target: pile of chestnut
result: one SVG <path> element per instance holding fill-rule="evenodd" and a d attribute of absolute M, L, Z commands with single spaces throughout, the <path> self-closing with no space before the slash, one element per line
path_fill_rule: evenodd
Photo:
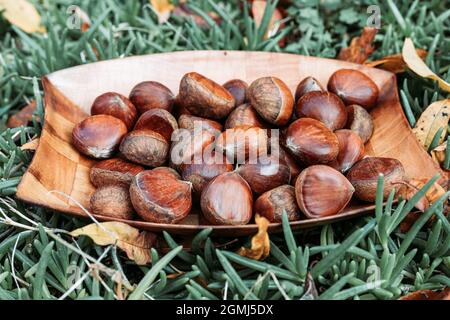
<path fill-rule="evenodd" d="M 254 80 L 249 86 L 243 80 L 235 79 L 221 85 L 193 71 L 182 77 L 177 97 L 165 85 L 152 81 L 142 82 L 133 88 L 128 98 L 120 94 L 110 92 L 97 97 L 93 103 L 90 116 L 73 128 L 73 144 L 80 153 L 96 159 L 103 159 L 92 167 L 89 178 L 96 189 L 91 198 L 90 209 L 94 214 L 132 220 L 136 213 L 143 220 L 156 223 L 178 223 L 187 217 L 193 207 L 200 208 L 206 223 L 234 225 L 247 224 L 256 212 L 272 222 L 280 222 L 284 211 L 291 221 L 335 215 L 341 212 L 355 195 L 361 201 L 374 202 L 379 173 L 385 176 L 385 197 L 404 178 L 405 172 L 400 162 L 395 159 L 365 156 L 365 144 L 373 133 L 373 121 L 368 111 L 377 104 L 379 89 L 370 78 L 358 70 L 340 69 L 331 76 L 326 89 L 315 79 L 309 76 L 299 83 L 294 96 L 283 81 L 275 77 L 264 77 Z"/>

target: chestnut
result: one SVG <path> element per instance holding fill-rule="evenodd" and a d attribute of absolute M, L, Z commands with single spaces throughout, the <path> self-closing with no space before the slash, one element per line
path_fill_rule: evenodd
<path fill-rule="evenodd" d="M 348 114 L 346 128 L 351 130 L 358 134 L 361 138 L 364 144 L 368 141 L 372 135 L 374 128 L 373 120 L 371 115 L 367 111 L 367 110 L 360 106 L 355 104 L 347 107 Z"/>
<path fill-rule="evenodd" d="M 137 118 L 137 111 L 134 105 L 124 96 L 118 93 L 112 92 L 108 92 L 99 96 L 95 99 L 91 108 L 91 114 L 94 115 L 104 114 L 113 116 L 123 121 L 129 130 L 132 128 Z"/>
<path fill-rule="evenodd" d="M 328 92 L 312 91 L 302 96 L 298 101 L 296 105 L 296 114 L 298 118 L 306 117 L 315 119 L 320 121 L 328 127 L 332 131 L 344 128 L 347 121 L 347 111 L 341 99 L 333 93 Z"/>
<path fill-rule="evenodd" d="M 118 185 L 107 185 L 99 188 L 95 191 L 91 197 L 90 202 L 90 209 L 94 214 L 128 220 L 132 219 L 134 215 L 134 210 L 130 198 L 129 187 Z"/>
<path fill-rule="evenodd" d="M 209 158 L 205 156 L 201 163 L 193 163 L 185 164 L 181 165 L 181 175 L 183 180 L 188 181 L 192 183 L 194 193 L 198 196 L 200 196 L 202 191 L 209 181 L 210 181 L 215 177 L 223 173 L 233 171 L 233 165 L 227 161 L 227 159 L 224 155 L 213 152 Z"/>
<path fill-rule="evenodd" d="M 240 225 L 247 224 L 250 220 L 252 216 L 252 211 L 253 199 L 252 192 L 249 185 L 240 175 L 235 172 L 226 172 L 216 177 L 207 184 L 202 193 L 200 203 L 201 209 L 205 218 L 212 224 L 231 225 Z"/>
<path fill-rule="evenodd" d="M 120 145 L 120 151 L 126 159 L 132 162 L 147 166 L 156 167 L 163 165 L 166 161 L 169 149 L 169 142 L 160 134 L 150 130 L 136 130 L 127 134 Z"/>
<path fill-rule="evenodd" d="M 254 108 L 249 104 L 242 104 L 232 111 L 228 117 L 225 123 L 225 129 L 230 129 L 239 126 L 250 126 L 264 128 L 268 127 L 263 121 Z"/>
<path fill-rule="evenodd" d="M 300 98 L 307 93 L 315 91 L 325 91 L 325 90 L 318 80 L 313 77 L 309 76 L 302 80 L 298 85 L 295 92 L 295 102 L 297 103 Z"/>
<path fill-rule="evenodd" d="M 144 170 L 142 166 L 128 162 L 122 159 L 118 158 L 113 158 L 111 159 L 103 160 L 94 165 L 90 170 L 90 179 L 92 183 L 95 187 L 100 187 L 108 185 L 119 185 L 127 187 L 129 186 L 133 177 L 140 172 Z"/>
<path fill-rule="evenodd" d="M 285 138 L 285 145 L 292 154 L 300 159 L 303 163 L 307 165 L 328 163 L 336 159 L 339 151 L 339 143 L 335 134 L 321 122 L 317 120 L 309 118 L 302 118 L 295 121 L 288 127 Z"/>
<path fill-rule="evenodd" d="M 122 139 L 128 131 L 124 122 L 117 118 L 109 115 L 96 115 L 86 118 L 75 126 L 72 132 L 72 138 L 74 147 L 81 153 L 94 158 L 103 159 L 111 157 L 116 151 Z"/>
<path fill-rule="evenodd" d="M 215 150 L 226 155 L 230 161 L 237 160 L 237 163 L 242 163 L 249 158 L 254 159 L 262 155 L 266 155 L 268 150 L 268 138 L 266 130 L 258 127 L 243 126 L 239 126 L 231 129 L 228 129 L 224 132 L 216 139 Z"/>
<path fill-rule="evenodd" d="M 190 211 L 192 206 L 191 187 L 190 183 L 177 179 L 174 174 L 167 171 L 163 171 L 154 169 L 142 172 L 134 177 L 130 189 L 130 195 L 133 206 L 138 214 L 143 220 L 155 223 L 161 223 L 174 224 L 185 218 Z"/>
<path fill-rule="evenodd" d="M 248 85 L 245 81 L 238 79 L 233 79 L 223 84 L 224 88 L 231 93 L 235 100 L 235 107 L 237 107 L 245 103 L 247 99 L 247 95 Z"/>
<path fill-rule="evenodd" d="M 281 223 L 283 212 L 286 212 L 289 221 L 295 221 L 300 219 L 301 214 L 296 201 L 295 192 L 295 188 L 290 185 L 283 185 L 263 193 L 255 202 L 254 205 L 254 213 L 265 217 L 271 222 Z"/>
<path fill-rule="evenodd" d="M 382 173 L 384 177 L 384 185 L 383 194 L 384 200 L 386 200 L 391 191 L 396 188 L 397 184 L 402 182 L 406 179 L 404 167 L 399 160 L 391 158 L 375 157 L 367 157 L 356 163 L 350 170 L 347 175 L 347 177 L 355 189 L 355 194 L 357 198 L 363 201 L 372 202 L 376 201 L 376 194 L 378 177 Z"/>
<path fill-rule="evenodd" d="M 171 113 L 166 110 L 162 109 L 151 109 L 142 114 L 139 118 L 135 125 L 134 130 L 140 130 L 144 129 L 153 131 L 160 134 L 162 136 L 169 142 L 171 141 L 171 137 L 174 130 L 178 129 L 178 124 L 176 120 Z"/>
<path fill-rule="evenodd" d="M 153 173 L 157 173 L 163 175 L 168 175 L 176 179 L 181 180 L 181 176 L 180 175 L 177 171 L 172 168 L 168 167 L 158 167 L 153 169 L 152 168 Z"/>
<path fill-rule="evenodd" d="M 231 93 L 223 87 L 211 80 L 195 72 L 185 74 L 180 82 L 179 95 L 179 102 L 194 115 L 216 120 L 225 118 L 235 107 L 235 100 Z"/>
<path fill-rule="evenodd" d="M 162 84 L 158 82 L 154 81 L 146 81 L 138 84 L 131 90 L 129 97 L 130 100 L 138 110 L 140 114 L 142 114 L 147 111 L 151 109 L 164 109 L 168 111 L 168 112 L 172 112 L 173 107 L 175 98 L 171 90 Z"/>
<path fill-rule="evenodd" d="M 291 177 L 290 182 L 291 186 L 295 184 L 295 180 L 298 176 L 302 170 L 302 169 L 295 159 L 282 147 L 280 146 L 278 149 L 279 157 L 284 160 L 289 168 Z"/>
<path fill-rule="evenodd" d="M 307 218 L 319 218 L 337 214 L 343 210 L 350 201 L 355 190 L 351 183 L 348 181 L 346 177 L 336 170 L 326 165 L 313 165 L 303 170 L 297 179 L 295 186 L 295 192 L 298 206 Z"/>
<path fill-rule="evenodd" d="M 375 106 L 379 95 L 379 90 L 376 84 L 366 75 L 358 70 L 346 69 L 340 69 L 331 76 L 328 83 L 328 90 L 341 98 L 346 105 L 357 104 L 368 110 Z"/>
<path fill-rule="evenodd" d="M 179 128 L 191 130 L 199 129 L 203 130 L 204 129 L 216 136 L 222 132 L 223 126 L 218 122 L 212 120 L 191 115 L 184 114 L 179 117 L 178 122 Z"/>
<path fill-rule="evenodd" d="M 365 154 L 364 143 L 358 135 L 352 131 L 347 129 L 336 130 L 335 133 L 339 142 L 339 152 L 337 157 L 334 161 L 328 164 L 337 170 L 343 173 L 347 171 L 357 162 L 363 158 Z"/>
<path fill-rule="evenodd" d="M 263 119 L 272 124 L 279 126 L 283 126 L 287 124 L 291 118 L 294 106 L 294 99 L 287 85 L 281 80 L 275 77 L 264 77 L 256 80 L 249 86 L 248 93 L 249 101 L 253 107 Z"/>
<path fill-rule="evenodd" d="M 290 180 L 290 170 L 285 160 L 277 155 L 272 155 L 268 156 L 264 155 L 257 158 L 257 161 L 248 161 L 244 164 L 238 167 L 237 171 L 247 182 L 252 190 L 256 194 L 260 194 L 284 184 L 288 184 Z"/>

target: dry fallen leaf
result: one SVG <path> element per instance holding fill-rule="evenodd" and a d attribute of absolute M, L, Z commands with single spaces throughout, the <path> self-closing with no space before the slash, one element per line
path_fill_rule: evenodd
<path fill-rule="evenodd" d="M 431 153 L 432 159 L 441 166 L 442 166 L 445 160 L 445 156 L 447 147 L 447 141 L 444 141 L 443 143 L 432 150 Z"/>
<path fill-rule="evenodd" d="M 17 113 L 13 115 L 8 119 L 7 123 L 7 127 L 9 128 L 13 128 L 22 126 L 26 126 L 32 119 L 34 113 L 36 109 L 36 103 L 33 99 L 33 101 L 23 108 Z M 38 117 L 36 120 L 39 121 Z"/>
<path fill-rule="evenodd" d="M 210 26 L 208 22 L 202 17 L 198 15 L 184 3 L 180 3 L 177 7 L 175 7 L 173 11 L 173 15 L 179 17 L 183 18 L 192 17 L 195 23 L 199 26 L 203 28 L 207 28 Z M 207 14 L 216 24 L 220 24 L 221 22 L 221 18 L 216 13 L 212 12 L 208 12 Z"/>
<path fill-rule="evenodd" d="M 444 100 L 436 101 L 426 108 L 419 118 L 413 131 L 420 144 L 421 144 L 427 151 L 435 135 L 440 128 L 444 128 L 438 143 L 441 144 L 445 138 L 446 130 L 450 117 L 450 99 L 446 99 Z"/>
<path fill-rule="evenodd" d="M 267 232 L 269 222 L 266 218 L 262 217 L 257 214 L 255 217 L 255 221 L 258 226 L 258 233 L 252 238 L 251 243 L 251 249 L 243 247 L 239 249 L 237 253 L 241 256 L 256 260 L 261 260 L 265 258 L 269 255 L 270 251 L 270 243 L 269 236 Z"/>
<path fill-rule="evenodd" d="M 34 5 L 26 0 L 0 0 L 0 12 L 4 10 L 3 14 L 4 18 L 12 24 L 16 26 L 24 31 L 28 33 L 39 32 L 43 33 L 47 31 L 41 24 L 41 18 L 39 14 Z"/>
<path fill-rule="evenodd" d="M 353 38 L 349 47 L 345 48 L 342 48 L 338 56 L 338 59 L 350 62 L 357 63 L 361 64 L 365 62 L 373 51 L 374 51 L 374 47 L 372 45 L 376 34 L 378 30 L 375 28 L 369 27 L 365 27 L 362 32 L 361 36 Z"/>
<path fill-rule="evenodd" d="M 70 232 L 72 236 L 77 237 L 83 235 L 90 237 L 96 244 L 101 246 L 110 245 L 116 245 L 121 249 L 127 253 L 128 258 L 135 261 L 139 265 L 143 265 L 149 263 L 151 260 L 150 250 L 155 243 L 157 237 L 155 234 L 145 231 L 139 232 L 139 230 L 121 222 L 105 222 L 98 224 L 94 223 Z"/>
<path fill-rule="evenodd" d="M 172 4 L 170 0 L 150 0 L 150 2 L 152 6 L 158 17 L 158 22 L 161 24 L 166 22 L 169 18 L 174 8 L 174 5 Z"/>
<path fill-rule="evenodd" d="M 365 62 L 365 66 L 374 67 L 388 71 L 396 74 L 405 72 L 407 68 L 405 61 L 403 59 L 402 54 L 397 54 L 393 55 L 386 56 L 379 60 Z M 416 49 L 417 53 L 422 60 L 426 57 L 428 51 L 421 49 Z"/>
<path fill-rule="evenodd" d="M 447 287 L 440 291 L 425 290 L 421 290 L 410 293 L 407 295 L 400 298 L 399 300 L 450 300 L 450 288 L 448 287 Z"/>
<path fill-rule="evenodd" d="M 282 21 L 283 17 L 279 9 L 275 8 L 272 16 L 264 36 L 264 39 L 268 39 L 277 33 L 279 29 L 283 27 Z M 258 27 L 261 25 L 265 10 L 268 1 L 258 0 L 253 0 L 251 8 L 252 15 L 254 19 L 256 27 Z"/>
<path fill-rule="evenodd" d="M 19 148 L 22 150 L 36 150 L 39 144 L 40 139 L 38 138 L 36 138 L 24 144 Z"/>
<path fill-rule="evenodd" d="M 440 88 L 446 91 L 450 92 L 450 84 L 442 79 L 433 72 L 418 55 L 411 39 L 406 37 L 404 44 L 402 52 L 403 58 L 409 69 L 410 69 L 419 76 L 437 81 L 438 81 Z"/>

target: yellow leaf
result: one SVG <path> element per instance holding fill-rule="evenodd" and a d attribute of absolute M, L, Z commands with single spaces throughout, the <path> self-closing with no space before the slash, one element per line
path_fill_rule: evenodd
<path fill-rule="evenodd" d="M 449 121 L 450 115 L 450 99 L 446 99 L 439 101 L 437 101 L 428 106 L 422 114 L 417 122 L 415 127 L 413 131 L 421 145 L 426 149 L 429 147 L 436 133 L 440 128 L 444 128 L 441 136 L 439 140 L 439 144 L 443 142 L 447 130 L 446 129 Z"/>
<path fill-rule="evenodd" d="M 372 61 L 368 61 L 363 64 L 370 67 L 374 67 L 395 73 L 402 73 L 406 71 L 406 65 L 404 60 L 402 54 L 395 54 L 386 56 L 379 60 Z M 428 52 L 422 49 L 416 49 L 417 53 L 421 59 L 425 58 Z"/>
<path fill-rule="evenodd" d="M 424 62 L 417 53 L 413 43 L 410 38 L 405 38 L 404 44 L 402 52 L 403 58 L 408 67 L 419 76 L 437 81 L 439 83 L 439 87 L 444 90 L 450 92 L 450 84 L 442 79 L 433 72 Z"/>
<path fill-rule="evenodd" d="M 262 217 L 257 214 L 255 217 L 255 221 L 258 226 L 258 233 L 252 238 L 251 243 L 251 249 L 243 247 L 239 249 L 237 253 L 241 256 L 256 260 L 261 260 L 265 258 L 269 255 L 270 251 L 270 243 L 269 236 L 267 232 L 269 222 L 266 218 Z"/>
<path fill-rule="evenodd" d="M 41 24 L 41 18 L 39 14 L 34 5 L 30 3 L 26 0 L 0 0 L 0 11 L 4 10 L 3 14 L 4 18 L 14 25 L 18 27 L 24 31 L 28 33 L 39 32 L 43 33 L 46 32 L 45 28 Z"/>
<path fill-rule="evenodd" d="M 124 223 L 118 222 L 106 222 L 97 224 L 94 223 L 75 230 L 70 233 L 73 237 L 77 237 L 83 235 L 90 237 L 96 244 L 101 246 L 110 245 L 116 245 L 121 249 L 127 253 L 128 258 L 135 261 L 139 265 L 143 265 L 149 263 L 151 260 L 150 250 L 155 242 L 156 240 L 156 235 L 145 231 L 141 232 L 137 229 L 130 226 Z"/>
<path fill-rule="evenodd" d="M 152 5 L 154 10 L 158 17 L 158 22 L 161 24 L 165 22 L 169 19 L 170 15 L 174 8 L 174 6 L 171 2 L 170 0 L 150 0 L 151 5 Z"/>

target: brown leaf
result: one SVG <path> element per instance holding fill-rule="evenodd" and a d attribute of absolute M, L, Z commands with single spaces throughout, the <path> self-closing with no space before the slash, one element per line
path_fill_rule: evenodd
<path fill-rule="evenodd" d="M 319 296 L 318 291 L 313 278 L 310 272 L 308 272 L 305 281 L 305 292 L 301 298 L 300 300 L 317 300 Z"/>
<path fill-rule="evenodd" d="M 373 51 L 374 51 L 374 47 L 372 45 L 376 34 L 378 30 L 375 28 L 369 27 L 365 27 L 362 32 L 361 36 L 353 38 L 349 47 L 345 48 L 342 48 L 338 56 L 338 60 L 342 60 L 361 64 L 365 62 Z"/>
<path fill-rule="evenodd" d="M 402 54 L 397 54 L 386 56 L 379 60 L 365 62 L 365 66 L 374 67 L 395 73 L 396 74 L 405 72 L 407 68 L 405 61 L 403 59 Z M 417 53 L 422 60 L 426 57 L 428 51 L 421 49 L 416 49 Z"/>
<path fill-rule="evenodd" d="M 440 291 L 424 290 L 420 290 L 410 293 L 407 295 L 400 298 L 399 300 L 450 300 L 450 288 L 448 287 L 447 287 Z"/>
<path fill-rule="evenodd" d="M 270 251 L 270 241 L 269 236 L 267 232 L 269 222 L 266 218 L 262 217 L 257 214 L 255 217 L 255 221 L 258 226 L 258 233 L 252 238 L 251 243 L 251 249 L 243 247 L 239 249 L 237 253 L 241 256 L 256 260 L 260 260 L 264 259 L 269 255 Z"/>
<path fill-rule="evenodd" d="M 158 22 L 161 24 L 166 22 L 169 18 L 174 8 L 174 6 L 171 2 L 170 0 L 150 0 L 150 2 L 154 10 L 158 17 Z"/>
<path fill-rule="evenodd" d="M 431 153 L 432 159 L 441 166 L 442 166 L 445 160 L 445 156 L 447 147 L 447 141 L 444 141 L 443 143 L 432 150 Z"/>
<path fill-rule="evenodd" d="M 128 258 L 134 261 L 139 265 L 143 265 L 151 262 L 150 250 L 156 241 L 157 236 L 155 234 L 145 231 L 139 232 L 139 230 L 121 222 L 105 222 L 98 224 L 94 223 L 70 232 L 72 236 L 77 237 L 83 235 L 90 237 L 96 244 L 101 246 L 110 245 L 115 245 L 127 253 Z"/>
<path fill-rule="evenodd" d="M 36 9 L 33 4 L 26 0 L 0 0 L 0 12 L 4 11 L 3 12 L 3 17 L 13 25 L 17 26 L 19 28 L 28 33 L 32 33 L 36 32 L 45 33 L 46 29 L 41 25 L 41 17 Z"/>
<path fill-rule="evenodd" d="M 173 11 L 173 15 L 178 17 L 185 18 L 192 17 L 195 23 L 199 26 L 203 28 L 208 28 L 209 26 L 208 22 L 202 17 L 196 14 L 193 10 L 188 7 L 186 3 L 181 3 L 176 7 L 175 7 Z M 213 12 L 208 12 L 208 16 L 218 24 L 222 23 L 220 18 L 217 14 Z"/>
<path fill-rule="evenodd" d="M 13 128 L 22 126 L 26 126 L 32 119 L 34 113 L 36 109 L 36 103 L 33 99 L 33 101 L 23 108 L 17 113 L 13 115 L 8 119 L 7 123 L 7 127 L 9 128 Z M 38 117 L 36 120 L 39 121 Z"/>
<path fill-rule="evenodd" d="M 272 16 L 264 36 L 264 39 L 268 39 L 277 33 L 280 29 L 284 27 L 282 22 L 283 16 L 279 9 L 275 8 Z M 251 8 L 252 15 L 254 19 L 256 27 L 258 27 L 261 25 L 267 3 L 267 1 L 259 0 L 253 0 Z"/>
<path fill-rule="evenodd" d="M 22 150 L 36 150 L 39 144 L 40 139 L 38 138 L 36 138 L 24 144 L 19 148 Z"/>

